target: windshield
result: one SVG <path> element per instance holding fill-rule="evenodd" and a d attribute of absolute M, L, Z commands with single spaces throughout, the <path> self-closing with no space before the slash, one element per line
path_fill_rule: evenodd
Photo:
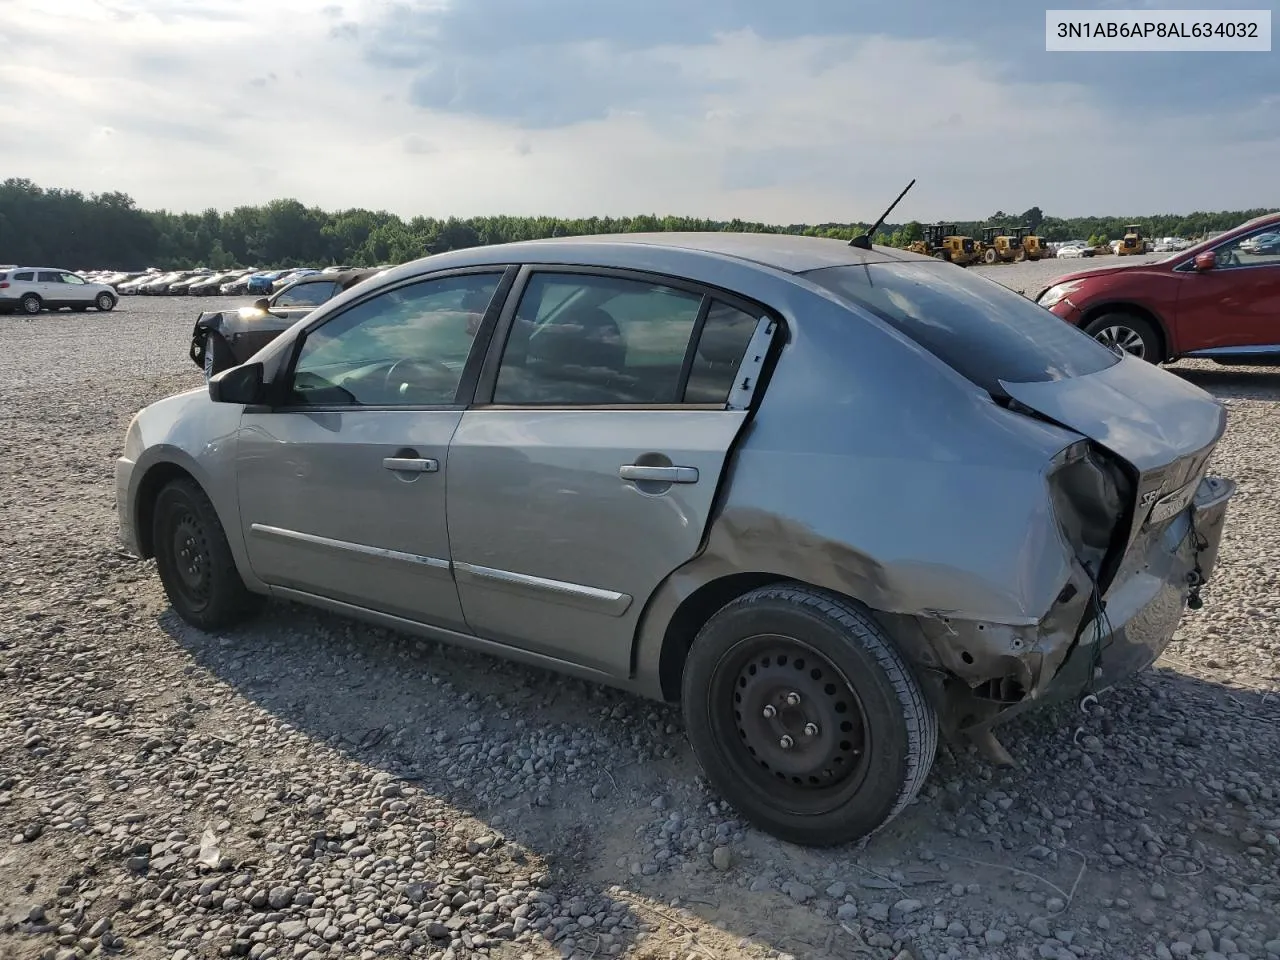
<path fill-rule="evenodd" d="M 1097 372 L 1119 362 L 1117 356 L 1085 333 L 1024 297 L 999 284 L 947 263 L 896 262 L 870 265 L 829 267 L 800 274 L 849 302 L 869 310 L 994 396 L 1004 395 L 999 382 L 1035 382 L 1073 378 Z"/>

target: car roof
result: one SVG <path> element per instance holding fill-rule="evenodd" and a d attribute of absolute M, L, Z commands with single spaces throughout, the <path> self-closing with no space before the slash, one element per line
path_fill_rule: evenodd
<path fill-rule="evenodd" d="M 540 256 L 558 248 L 572 248 L 576 255 L 606 260 L 621 247 L 651 246 L 722 256 L 755 263 L 789 273 L 800 273 L 826 267 L 902 261 L 924 261 L 932 258 L 891 247 L 875 245 L 871 251 L 851 246 L 847 241 L 790 234 L 705 231 L 701 232 L 665 232 L 588 235 L 521 241 L 459 251 L 475 255 L 479 249 L 492 252 L 485 256 L 496 261 L 509 256 L 518 259 L 522 253 L 535 252 Z"/>

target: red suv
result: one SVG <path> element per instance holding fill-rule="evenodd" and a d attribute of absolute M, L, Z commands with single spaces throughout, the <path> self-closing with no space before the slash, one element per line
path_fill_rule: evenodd
<path fill-rule="evenodd" d="M 1232 230 L 1155 262 L 1099 267 L 1064 276 L 1036 296 L 1035 301 L 1114 349 L 1121 349 L 1157 364 L 1183 358 L 1206 358 L 1226 364 L 1280 364 L 1280 241 L 1280 212 L 1252 219 Z"/>

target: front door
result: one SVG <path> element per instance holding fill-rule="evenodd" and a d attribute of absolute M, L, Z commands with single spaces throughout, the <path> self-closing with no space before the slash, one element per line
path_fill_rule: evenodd
<path fill-rule="evenodd" d="M 82 278 L 75 274 L 63 272 L 59 275 L 62 282 L 62 295 L 65 303 L 72 306 L 87 306 L 95 302 L 91 287 Z"/>
<path fill-rule="evenodd" d="M 463 413 L 457 397 L 478 323 L 493 298 L 502 276 L 501 269 L 421 281 L 380 293 L 344 309 L 307 332 L 290 379 L 289 403 L 270 412 L 245 412 L 238 434 L 237 481 L 241 523 L 253 572 L 266 583 L 446 628 L 465 628 L 451 569 L 445 498 L 450 477 L 449 444 Z"/>
<path fill-rule="evenodd" d="M 1223 356 L 1246 355 L 1251 351 L 1280 353 L 1280 246 L 1266 242 L 1266 235 L 1273 227 L 1242 237 L 1216 249 L 1217 264 L 1213 269 L 1186 273 L 1180 285 L 1177 312 L 1177 323 L 1180 341 L 1192 345 L 1194 350 L 1218 350 Z M 1261 234 L 1262 241 L 1249 242 Z"/>
<path fill-rule="evenodd" d="M 492 402 L 466 411 L 450 448 L 449 524 L 456 579 L 466 620 L 474 634 L 620 676 L 629 673 L 633 636 L 647 601 L 662 580 L 698 552 L 728 454 L 747 417 L 745 391 L 731 396 L 739 366 L 753 336 L 763 355 L 774 321 L 695 291 L 645 279 L 549 271 L 533 273 L 523 291 L 492 387 Z"/>

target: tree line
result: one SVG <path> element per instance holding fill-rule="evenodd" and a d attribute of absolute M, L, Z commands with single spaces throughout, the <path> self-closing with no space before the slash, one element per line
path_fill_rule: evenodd
<path fill-rule="evenodd" d="M 212 208 L 196 213 L 141 209 L 129 195 L 119 192 L 88 194 L 68 189 L 40 187 L 28 179 L 11 178 L 0 183 L 0 262 L 85 269 L 120 269 L 261 266 L 285 267 L 338 264 L 361 266 L 403 262 L 423 256 L 471 246 L 559 236 L 658 231 L 736 231 L 792 234 L 849 239 L 866 231 L 867 223 L 771 224 L 750 221 L 650 215 L 577 218 L 499 216 L 443 219 L 417 216 L 407 219 L 391 213 L 357 208 L 327 211 L 288 198 L 222 212 Z M 1234 227 L 1246 219 L 1269 212 L 1263 209 L 1128 217 L 1051 218 L 1035 207 L 1014 216 L 998 210 L 987 222 L 957 222 L 959 233 L 977 237 L 985 225 L 1028 226 L 1047 240 L 1086 239 L 1102 242 L 1121 237 L 1128 223 L 1141 223 L 1144 235 L 1195 238 Z M 885 224 L 875 238 L 878 243 L 903 246 L 923 236 L 921 222 Z"/>

